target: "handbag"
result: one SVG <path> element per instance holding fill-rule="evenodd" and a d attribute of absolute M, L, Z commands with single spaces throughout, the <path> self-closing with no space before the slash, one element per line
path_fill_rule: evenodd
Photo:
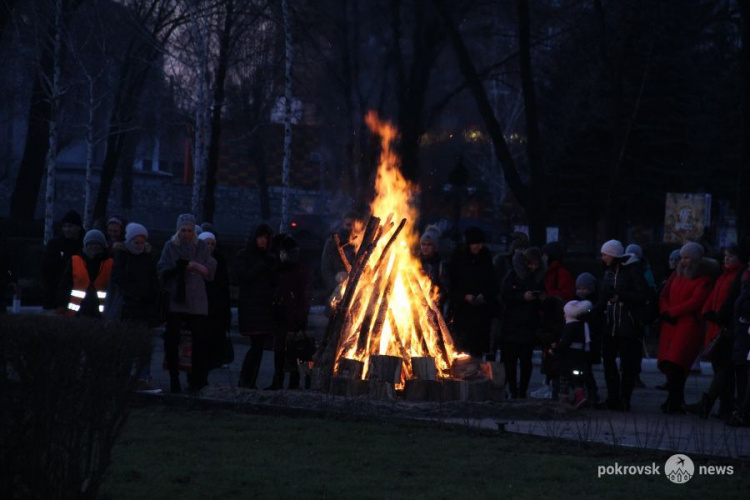
<path fill-rule="evenodd" d="M 729 339 L 729 333 L 726 328 L 722 328 L 719 332 L 702 350 L 700 354 L 700 358 L 706 361 L 713 362 L 717 361 L 726 343 Z"/>

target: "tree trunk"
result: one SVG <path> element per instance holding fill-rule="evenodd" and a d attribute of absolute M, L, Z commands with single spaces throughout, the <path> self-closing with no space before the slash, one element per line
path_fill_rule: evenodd
<path fill-rule="evenodd" d="M 55 0 L 55 19 L 54 24 L 55 28 L 53 66 L 52 94 L 50 101 L 49 147 L 47 157 L 47 174 L 45 198 L 45 218 L 44 241 L 45 245 L 53 238 L 54 208 L 55 204 L 56 172 L 56 165 L 58 145 L 58 132 L 57 128 L 61 93 L 62 58 L 63 18 L 63 0 Z"/>
<path fill-rule="evenodd" d="M 524 99 L 524 107 L 526 123 L 527 143 L 526 149 L 530 168 L 531 188 L 530 193 L 531 199 L 526 209 L 526 214 L 528 219 L 530 240 L 541 244 L 546 241 L 546 224 L 547 220 L 545 176 L 543 154 L 539 127 L 538 116 L 531 59 L 530 24 L 529 4 L 527 0 L 518 0 L 519 48 L 519 56 L 521 83 Z"/>
<path fill-rule="evenodd" d="M 284 152 L 282 170 L 282 189 L 281 218 L 279 232 L 284 234 L 289 226 L 290 218 L 290 204 L 289 200 L 290 194 L 290 175 L 292 151 L 292 111 L 293 89 L 292 74 L 293 52 L 291 26 L 291 21 L 288 0 L 282 0 L 283 21 L 284 25 L 285 55 L 285 86 L 284 109 Z"/>
<path fill-rule="evenodd" d="M 227 1 L 224 23 L 219 45 L 219 57 L 213 89 L 213 104 L 211 120 L 211 135 L 212 139 L 208 149 L 208 167 L 207 171 L 203 215 L 205 221 L 213 221 L 215 210 L 215 191 L 217 182 L 216 178 L 219 165 L 220 145 L 222 130 L 222 115 L 225 96 L 225 84 L 228 67 L 231 44 L 231 35 L 235 19 L 234 6 L 234 1 Z"/>
<path fill-rule="evenodd" d="M 526 210 L 530 202 L 530 194 L 527 186 L 523 184 L 504 137 L 502 129 L 495 115 L 483 84 L 478 74 L 462 36 L 455 23 L 445 0 L 433 0 L 439 11 L 446 27 L 459 64 L 460 69 L 476 102 L 478 110 L 485 124 L 494 146 L 494 151 L 501 166 L 507 185 L 520 205 Z"/>
<path fill-rule="evenodd" d="M 89 76 L 89 100 L 88 119 L 86 133 L 86 169 L 84 191 L 85 191 L 84 200 L 84 214 L 83 223 L 85 228 L 92 228 L 93 202 L 93 163 L 95 146 L 94 135 L 95 117 L 94 88 L 94 79 Z"/>

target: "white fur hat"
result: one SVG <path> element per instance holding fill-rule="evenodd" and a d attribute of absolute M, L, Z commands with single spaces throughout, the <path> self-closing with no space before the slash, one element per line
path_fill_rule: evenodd
<path fill-rule="evenodd" d="M 566 303 L 564 307 L 564 313 L 566 322 L 570 322 L 577 321 L 579 316 L 589 311 L 592 307 L 592 303 L 587 300 L 581 301 L 573 300 Z"/>

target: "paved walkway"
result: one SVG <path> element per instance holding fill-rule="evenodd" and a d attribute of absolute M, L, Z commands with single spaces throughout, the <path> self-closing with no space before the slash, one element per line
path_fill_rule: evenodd
<path fill-rule="evenodd" d="M 654 388 L 665 382 L 665 377 L 657 370 L 655 360 L 644 358 L 641 377 L 647 388 L 636 389 L 632 401 L 632 411 L 628 413 L 590 410 L 575 411 L 575 418 L 568 420 L 509 420 L 500 413 L 497 417 L 477 419 L 469 422 L 464 419 L 456 420 L 456 424 L 482 427 L 549 437 L 583 440 L 624 446 L 679 451 L 685 453 L 750 458 L 750 428 L 729 428 L 721 421 L 715 418 L 703 420 L 691 415 L 667 416 L 660 412 L 660 405 L 666 398 L 667 392 Z M 235 351 L 235 361 L 226 368 L 213 370 L 208 378 L 210 386 L 231 387 L 236 386 L 241 365 L 248 348 L 246 340 L 239 336 L 233 336 Z M 686 402 L 697 402 L 710 383 L 712 375 L 710 364 L 701 363 L 702 373 L 691 373 L 686 385 Z M 159 340 L 155 346 L 152 362 L 152 375 L 155 385 L 168 392 L 169 388 L 169 374 L 162 368 L 163 356 L 163 344 Z M 259 388 L 270 386 L 273 376 L 273 355 L 271 351 L 265 351 L 257 384 Z M 538 356 L 535 356 L 530 392 L 542 386 L 544 378 L 539 369 Z M 600 366 L 594 370 L 602 398 L 607 394 L 603 374 Z M 182 386 L 186 386 L 184 373 Z"/>

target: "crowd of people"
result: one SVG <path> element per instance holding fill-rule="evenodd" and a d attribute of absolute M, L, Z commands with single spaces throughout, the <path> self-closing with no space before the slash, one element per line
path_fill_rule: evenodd
<path fill-rule="evenodd" d="M 612 240 L 602 243 L 600 276 L 585 272 L 573 277 L 565 263 L 565 247 L 558 241 L 535 247 L 524 233 L 513 233 L 509 255 L 492 255 L 481 228 L 467 227 L 462 241 L 446 260 L 439 254 L 441 235 L 437 226 L 426 227 L 414 251 L 437 290 L 439 306 L 447 318 L 458 350 L 485 361 L 499 357 L 504 364 L 509 398 L 528 398 L 534 349 L 541 349 L 548 397 L 582 407 L 629 411 L 634 388 L 639 387 L 644 334 L 659 330 L 658 367 L 666 376 L 667 397 L 660 410 L 669 415 L 693 412 L 706 419 L 719 399 L 719 415 L 731 425 L 747 425 L 750 421 L 750 272 L 744 250 L 735 245 L 724 249 L 723 266 L 706 256 L 703 245 L 689 241 L 669 256 L 670 275 L 658 285 L 640 246 Z M 187 331 L 192 344 L 186 388 L 195 392 L 208 384 L 208 372 L 232 360 L 233 353 L 227 337 L 231 327 L 230 282 L 238 284 L 238 331 L 249 338 L 250 347 L 242 363 L 239 386 L 256 389 L 263 351 L 271 347 L 274 352 L 274 375 L 269 390 L 283 389 L 288 372 L 288 389 L 301 387 L 299 365 L 311 360 L 314 342 L 306 332 L 311 302 L 311 273 L 300 261 L 300 247 L 291 235 L 276 235 L 268 224 L 260 224 L 250 233 L 230 270 L 215 229 L 210 223 L 199 224 L 191 213 L 178 215 L 174 234 L 159 252 L 150 247 L 147 227 L 115 215 L 97 227 L 84 232 L 80 215 L 72 211 L 63 217 L 61 235 L 47 244 L 42 264 L 46 308 L 63 315 L 135 322 L 150 327 L 165 323 L 164 347 L 171 392 L 181 392 L 181 347 Z M 362 225 L 356 213 L 346 213 L 338 230 L 327 238 L 321 256 L 321 275 L 327 296 L 335 297 L 347 276 Z M 686 405 L 684 391 L 687 378 L 698 359 L 710 360 L 714 370 L 711 385 L 700 401 Z M 592 366 L 602 364 L 607 398 L 601 400 Z M 139 382 L 141 390 L 153 390 L 147 362 Z"/>

